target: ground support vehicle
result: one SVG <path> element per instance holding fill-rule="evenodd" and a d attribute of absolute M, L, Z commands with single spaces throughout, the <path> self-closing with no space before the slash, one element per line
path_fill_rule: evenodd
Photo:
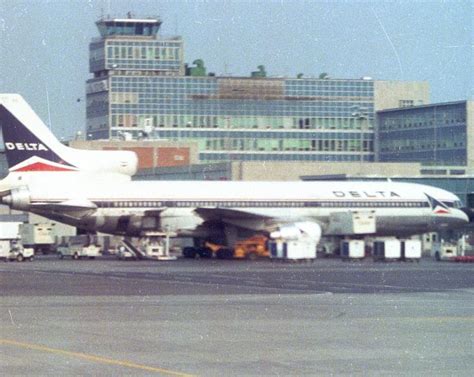
<path fill-rule="evenodd" d="M 433 243 L 431 251 L 431 256 L 437 261 L 447 261 L 454 260 L 455 257 L 459 256 L 458 251 L 458 247 L 457 243 L 454 243 L 441 241 Z"/>
<path fill-rule="evenodd" d="M 82 236 L 62 237 L 61 243 L 57 246 L 57 254 L 61 259 L 65 257 L 70 257 L 77 260 L 79 259 L 86 258 L 93 259 L 99 256 L 101 249 L 94 240 L 94 237 L 86 235 L 80 235 Z"/>
<path fill-rule="evenodd" d="M 21 262 L 27 260 L 32 261 L 34 258 L 34 250 L 31 248 L 24 248 L 19 241 L 0 240 L 0 259 L 3 259 L 5 261 L 12 261 L 17 260 L 15 261 Z"/>
<path fill-rule="evenodd" d="M 251 237 L 244 240 L 240 241 L 235 244 L 233 256 L 236 259 L 245 259 L 254 260 L 258 258 L 270 258 L 270 251 L 268 248 L 268 238 L 263 235 L 256 235 Z"/>
<path fill-rule="evenodd" d="M 19 230 L 22 223 L 18 222 L 1 222 L 0 227 L 0 258 L 6 261 L 13 260 L 21 261 L 34 259 L 34 250 L 31 248 L 25 248 L 21 242 Z"/>
<path fill-rule="evenodd" d="M 263 235 L 256 235 L 249 238 L 236 242 L 234 248 L 210 242 L 205 242 L 203 247 L 184 247 L 182 253 L 183 257 L 188 258 L 210 258 L 214 257 L 218 259 L 246 259 L 253 260 L 259 258 L 267 258 L 270 256 L 270 252 L 268 248 L 268 238 Z"/>

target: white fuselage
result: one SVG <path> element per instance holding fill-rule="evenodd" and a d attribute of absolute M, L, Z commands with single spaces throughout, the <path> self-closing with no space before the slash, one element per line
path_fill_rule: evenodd
<path fill-rule="evenodd" d="M 211 181 L 132 181 L 128 182 L 94 184 L 86 183 L 65 186 L 53 184 L 30 185 L 30 199 L 29 210 L 48 216 L 45 206 L 74 201 L 93 204 L 97 208 L 78 219 L 70 217 L 69 222 L 76 222 L 85 227 L 95 227 L 101 231 L 113 233 L 119 218 L 132 215 L 138 218 L 159 213 L 161 231 L 164 227 L 179 234 L 192 234 L 192 230 L 205 222 L 201 212 L 221 211 L 220 217 L 229 217 L 228 222 L 249 229 L 262 230 L 275 223 L 281 224 L 304 220 L 318 222 L 324 229 L 331 215 L 337 212 L 371 211 L 376 215 L 377 234 L 412 234 L 430 231 L 467 222 L 467 217 L 459 208 L 459 199 L 447 191 L 424 185 L 389 182 L 233 182 Z M 444 204 L 447 210 L 437 211 L 430 205 L 429 196 Z M 56 210 L 49 214 L 56 217 L 62 214 Z"/>

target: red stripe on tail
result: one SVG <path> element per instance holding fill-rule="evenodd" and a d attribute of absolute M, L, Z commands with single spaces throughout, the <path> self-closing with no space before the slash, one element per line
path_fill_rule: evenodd
<path fill-rule="evenodd" d="M 17 172 L 45 171 L 51 171 L 49 172 L 56 171 L 56 172 L 60 171 L 64 172 L 65 171 L 74 171 L 76 170 L 65 166 L 63 167 L 55 166 L 47 164 L 41 162 L 37 162 L 14 170 L 11 170 Z"/>

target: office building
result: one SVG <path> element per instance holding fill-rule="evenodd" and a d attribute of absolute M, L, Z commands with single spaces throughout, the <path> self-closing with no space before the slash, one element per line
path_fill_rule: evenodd
<path fill-rule="evenodd" d="M 200 160 L 210 162 L 257 160 L 262 161 L 374 161 L 374 137 L 375 111 L 383 108 L 429 103 L 429 88 L 427 82 L 405 82 L 377 81 L 370 78 L 354 79 L 307 78 L 300 75 L 296 78 L 282 78 L 268 77 L 262 65 L 248 77 L 218 77 L 211 73 L 207 74 L 204 62 L 199 59 L 193 62 L 194 66 L 188 67 L 184 64 L 183 40 L 179 37 L 162 37 L 158 32 L 161 23 L 159 19 L 100 19 L 97 24 L 101 36 L 90 43 L 90 70 L 94 77 L 87 81 L 87 139 L 154 139 L 194 141 L 198 144 Z"/>
<path fill-rule="evenodd" d="M 474 101 L 450 102 L 378 111 L 377 116 L 378 129 L 377 134 L 377 160 L 381 162 L 418 162 L 424 164 L 426 174 L 431 170 L 433 174 L 447 174 L 449 169 L 450 174 L 464 174 L 474 167 Z"/>

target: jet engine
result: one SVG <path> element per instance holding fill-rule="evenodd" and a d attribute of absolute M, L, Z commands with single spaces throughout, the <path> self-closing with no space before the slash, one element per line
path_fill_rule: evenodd
<path fill-rule="evenodd" d="M 23 210 L 28 210 L 30 206 L 30 193 L 27 187 L 21 186 L 23 187 L 18 187 L 13 189 L 8 193 L 2 195 L 0 199 L 0 203 L 7 205 L 12 209 Z"/>
<path fill-rule="evenodd" d="M 318 243 L 321 237 L 322 233 L 321 226 L 317 223 L 309 221 L 303 222 L 298 222 L 291 224 L 287 224 L 279 226 L 278 229 L 270 233 L 270 238 L 276 239 L 293 240 L 298 240 L 302 238 L 309 238 Z"/>

